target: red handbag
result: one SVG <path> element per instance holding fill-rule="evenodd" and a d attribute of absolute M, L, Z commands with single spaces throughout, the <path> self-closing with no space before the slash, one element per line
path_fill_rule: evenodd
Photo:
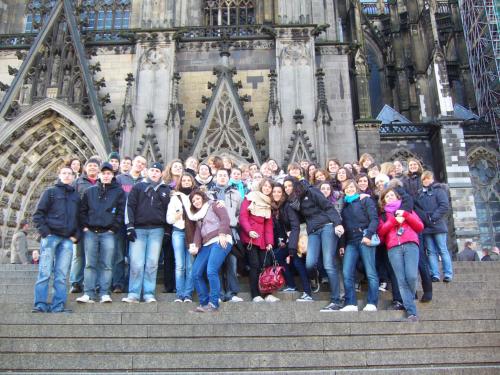
<path fill-rule="evenodd" d="M 265 267 L 263 271 L 260 274 L 258 283 L 259 289 L 262 294 L 270 294 L 278 290 L 283 287 L 285 283 L 284 272 L 284 267 L 279 265 L 278 264 L 275 257 L 273 250 L 266 252 L 264 263 L 265 266 L 268 253 L 272 253 L 271 254 L 273 258 L 273 263 L 271 266 Z"/>

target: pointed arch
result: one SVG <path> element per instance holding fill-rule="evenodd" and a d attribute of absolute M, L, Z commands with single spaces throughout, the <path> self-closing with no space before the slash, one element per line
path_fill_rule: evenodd
<path fill-rule="evenodd" d="M 33 213 L 41 192 L 48 186 L 53 184 L 58 169 L 68 158 L 77 157 L 83 161 L 96 154 L 102 157 L 106 156 L 104 145 L 98 140 L 99 132 L 96 125 L 80 116 L 74 111 L 58 101 L 52 99 L 48 99 L 43 102 L 37 104 L 19 116 L 13 122 L 5 124 L 0 135 L 0 177 L 2 181 L 2 188 L 0 192 L 0 247 L 7 248 L 20 220 L 30 217 Z"/>

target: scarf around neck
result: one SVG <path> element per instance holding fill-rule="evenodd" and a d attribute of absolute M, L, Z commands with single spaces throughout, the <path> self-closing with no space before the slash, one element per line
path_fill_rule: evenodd
<path fill-rule="evenodd" d="M 252 215 L 267 218 L 271 218 L 271 198 L 259 191 L 252 191 L 245 197 L 250 201 L 249 210 Z"/>
<path fill-rule="evenodd" d="M 210 204 L 209 202 L 205 202 L 203 205 L 197 212 L 193 213 L 187 210 L 189 219 L 193 221 L 198 221 L 203 219 L 206 215 L 208 211 Z"/>
<path fill-rule="evenodd" d="M 350 196 L 346 195 L 344 197 L 344 201 L 347 203 L 351 203 L 360 198 L 360 194 L 358 193 L 356 193 Z"/>
<path fill-rule="evenodd" d="M 398 209 L 400 209 L 402 201 L 400 200 L 396 200 L 396 201 L 388 203 L 384 206 L 384 210 L 385 212 L 394 214 Z"/>

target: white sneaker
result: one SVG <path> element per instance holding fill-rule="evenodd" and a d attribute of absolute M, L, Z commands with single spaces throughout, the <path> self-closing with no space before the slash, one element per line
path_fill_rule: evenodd
<path fill-rule="evenodd" d="M 153 303 L 157 302 L 156 298 L 152 296 L 150 297 L 145 298 L 144 302 L 147 303 Z"/>
<path fill-rule="evenodd" d="M 354 305 L 348 305 L 344 306 L 344 307 L 340 309 L 340 311 L 345 312 L 351 312 L 358 311 L 358 307 Z"/>
<path fill-rule="evenodd" d="M 136 299 L 131 297 L 125 297 L 120 301 L 127 303 L 139 303 L 139 300 Z"/>
<path fill-rule="evenodd" d="M 368 311 L 372 312 L 377 311 L 377 307 L 375 305 L 371 304 L 367 304 L 363 309 L 363 311 Z"/>
<path fill-rule="evenodd" d="M 184 301 L 180 298 L 177 298 L 173 301 L 177 303 L 181 303 Z"/>
<path fill-rule="evenodd" d="M 387 290 L 387 283 L 385 282 L 381 282 L 379 286 L 379 291 L 386 292 Z"/>
<path fill-rule="evenodd" d="M 100 303 L 111 303 L 112 301 L 111 297 L 109 296 L 111 295 L 102 295 L 101 298 Z"/>
<path fill-rule="evenodd" d="M 187 297 L 182 301 L 185 303 L 192 303 L 193 302 L 191 298 Z"/>
<path fill-rule="evenodd" d="M 270 303 L 280 301 L 280 299 L 272 295 L 269 295 L 265 297 L 265 301 L 268 302 L 272 302 Z"/>
<path fill-rule="evenodd" d="M 253 298 L 252 301 L 257 303 L 264 302 L 264 300 L 261 296 L 257 296 Z"/>
<path fill-rule="evenodd" d="M 94 303 L 95 301 L 90 298 L 89 295 L 88 295 L 85 294 L 80 297 L 76 298 L 76 301 L 79 303 Z"/>
<path fill-rule="evenodd" d="M 235 295 L 234 296 L 233 295 L 229 301 L 230 302 L 243 302 L 243 299 L 242 298 Z"/>

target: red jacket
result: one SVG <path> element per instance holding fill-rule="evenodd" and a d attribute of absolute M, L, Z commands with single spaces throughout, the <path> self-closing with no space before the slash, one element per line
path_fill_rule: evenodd
<path fill-rule="evenodd" d="M 385 223 L 380 215 L 379 219 L 379 223 L 377 231 L 382 242 L 385 243 L 388 250 L 404 243 L 413 242 L 419 245 L 418 235 L 424 228 L 423 223 L 415 212 L 404 211 L 403 216 L 406 220 L 401 224 L 396 220 L 393 214 L 385 213 L 386 217 Z M 401 226 L 404 230 L 402 235 L 398 237 L 397 232 Z"/>
<path fill-rule="evenodd" d="M 262 217 L 252 215 L 249 210 L 250 201 L 245 198 L 241 204 L 239 220 L 240 227 L 239 232 L 242 243 L 246 245 L 252 241 L 252 244 L 258 247 L 262 250 L 265 250 L 267 245 L 273 245 L 274 241 L 273 226 L 272 217 L 267 219 Z M 259 234 L 259 238 L 255 239 L 251 239 L 249 236 L 249 231 L 254 231 Z"/>

